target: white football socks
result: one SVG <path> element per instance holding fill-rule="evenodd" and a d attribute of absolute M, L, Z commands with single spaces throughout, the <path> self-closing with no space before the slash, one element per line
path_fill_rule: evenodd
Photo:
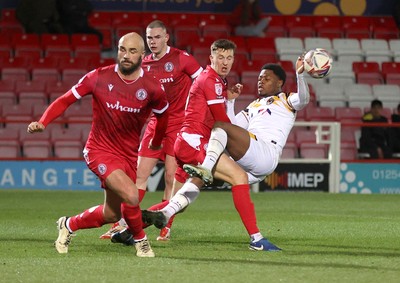
<path fill-rule="evenodd" d="M 200 192 L 200 189 L 194 184 L 190 182 L 186 182 L 181 189 L 177 191 L 177 192 L 170 200 L 168 205 L 166 206 L 161 210 L 168 219 L 180 211 L 196 200 Z"/>
<path fill-rule="evenodd" d="M 202 164 L 202 166 L 203 166 L 211 171 L 214 167 L 217 161 L 220 156 L 224 151 L 227 144 L 227 134 L 223 129 L 219 128 L 214 128 L 211 133 L 210 139 L 207 147 L 206 156 Z"/>
<path fill-rule="evenodd" d="M 252 242 L 256 242 L 262 239 L 263 237 L 261 233 L 260 232 L 250 235 L 251 240 Z"/>

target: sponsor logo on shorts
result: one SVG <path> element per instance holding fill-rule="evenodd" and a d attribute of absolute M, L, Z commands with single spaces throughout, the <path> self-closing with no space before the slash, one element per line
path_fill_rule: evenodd
<path fill-rule="evenodd" d="M 104 164 L 99 164 L 98 166 L 98 170 L 101 175 L 104 175 L 105 174 L 107 170 L 107 166 Z"/>

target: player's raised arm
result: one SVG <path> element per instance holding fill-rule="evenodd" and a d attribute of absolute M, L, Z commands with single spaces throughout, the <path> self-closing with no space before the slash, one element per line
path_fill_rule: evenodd
<path fill-rule="evenodd" d="M 290 103 L 292 107 L 296 110 L 300 110 L 302 109 L 309 103 L 310 99 L 310 95 L 308 85 L 305 79 L 304 74 L 304 65 L 303 56 L 301 56 L 297 59 L 296 66 L 297 88 L 297 93 L 292 94 L 289 98 Z"/>

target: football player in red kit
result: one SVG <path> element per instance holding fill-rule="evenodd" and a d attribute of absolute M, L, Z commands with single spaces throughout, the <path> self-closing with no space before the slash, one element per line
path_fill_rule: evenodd
<path fill-rule="evenodd" d="M 92 95 L 93 107 L 93 118 L 92 127 L 84 151 L 84 157 L 88 166 L 99 178 L 105 194 L 104 204 L 92 207 L 72 217 L 59 217 L 58 224 L 59 235 L 55 243 L 56 250 L 60 253 L 67 253 L 71 238 L 76 230 L 100 227 L 107 223 L 113 223 L 117 221 L 123 216 L 133 237 L 137 257 L 155 257 L 154 253 L 142 227 L 142 218 L 139 205 L 140 201 L 139 191 L 135 183 L 137 166 L 138 151 L 142 129 L 152 111 L 157 119 L 156 128 L 149 144 L 150 148 L 159 149 L 168 124 L 168 103 L 164 89 L 159 81 L 140 67 L 145 54 L 144 40 L 138 33 L 130 33 L 125 35 L 119 40 L 118 49 L 117 64 L 99 68 L 88 73 L 73 87 L 49 106 L 38 122 L 31 122 L 27 131 L 31 133 L 43 131 L 48 124 L 58 117 L 72 104 L 87 95 Z"/>
<path fill-rule="evenodd" d="M 150 73 L 160 80 L 164 87 L 169 104 L 169 118 L 167 130 L 164 138 L 162 142 L 162 149 L 156 151 L 149 149 L 148 145 L 155 131 L 156 117 L 152 115 L 142 139 L 139 154 L 137 176 L 137 180 L 136 184 L 139 190 L 140 199 L 143 199 L 146 191 L 147 181 L 158 161 L 161 160 L 165 162 L 165 187 L 162 202 L 169 200 L 172 196 L 173 191 L 174 175 L 177 168 L 174 151 L 174 145 L 177 135 L 181 128 L 184 117 L 185 106 L 192 82 L 203 70 L 194 57 L 186 52 L 175 48 L 168 45 L 169 35 L 166 27 L 163 22 L 156 20 L 148 24 L 146 31 L 146 39 L 148 47 L 151 53 L 144 58 L 142 64 L 144 71 Z M 119 223 L 115 223 L 111 229 L 99 237 L 105 239 L 110 238 L 113 233 L 125 229 L 125 222 L 122 218 Z M 171 218 L 167 226 L 161 230 L 157 240 L 166 241 L 170 240 L 170 228 L 172 224 L 173 218 Z"/>

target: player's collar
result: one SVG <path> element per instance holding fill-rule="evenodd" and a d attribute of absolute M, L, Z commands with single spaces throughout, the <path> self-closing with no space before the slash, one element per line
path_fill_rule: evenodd
<path fill-rule="evenodd" d="M 166 53 L 161 57 L 159 58 L 155 58 L 153 53 L 152 52 L 151 56 L 153 60 L 158 60 L 162 59 L 165 55 L 169 54 L 171 48 L 169 48 L 171 47 L 167 45 Z"/>

